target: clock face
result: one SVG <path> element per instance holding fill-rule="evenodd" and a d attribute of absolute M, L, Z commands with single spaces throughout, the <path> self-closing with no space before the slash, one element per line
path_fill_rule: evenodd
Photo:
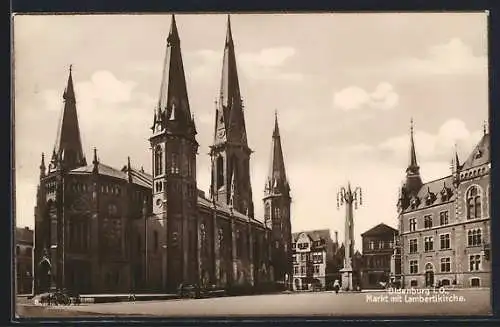
<path fill-rule="evenodd" d="M 161 199 L 157 199 L 156 201 L 156 205 L 159 207 L 163 206 L 162 205 L 162 200 Z"/>

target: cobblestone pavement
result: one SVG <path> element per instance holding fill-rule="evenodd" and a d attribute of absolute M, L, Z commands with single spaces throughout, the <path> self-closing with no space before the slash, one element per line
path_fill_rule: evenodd
<path fill-rule="evenodd" d="M 406 316 L 489 315 L 491 311 L 490 289 L 485 289 L 446 291 L 446 293 L 412 294 L 404 295 L 382 292 L 343 293 L 337 294 L 331 292 L 311 293 L 300 293 L 228 297 L 205 299 L 192 299 L 113 303 L 91 304 L 85 304 L 78 306 L 34 308 L 18 310 L 20 316 L 92 316 L 119 316 L 123 315 L 128 316 L 185 317 L 292 316 Z"/>

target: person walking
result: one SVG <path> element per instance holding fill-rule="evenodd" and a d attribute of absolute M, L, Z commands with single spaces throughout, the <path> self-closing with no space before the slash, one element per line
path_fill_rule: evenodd
<path fill-rule="evenodd" d="M 338 279 L 337 278 L 334 282 L 334 286 L 333 284 L 335 292 L 337 295 L 340 289 L 340 283 Z"/>

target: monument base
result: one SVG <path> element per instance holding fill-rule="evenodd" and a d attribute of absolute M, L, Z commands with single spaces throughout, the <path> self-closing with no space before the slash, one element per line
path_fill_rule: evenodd
<path fill-rule="evenodd" d="M 340 270 L 342 280 L 341 285 L 342 290 L 347 291 L 352 291 L 354 290 L 353 279 L 353 269 L 351 268 L 344 268 Z"/>

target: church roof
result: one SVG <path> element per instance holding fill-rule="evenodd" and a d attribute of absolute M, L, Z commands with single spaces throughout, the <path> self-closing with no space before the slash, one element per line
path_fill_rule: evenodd
<path fill-rule="evenodd" d="M 128 176 L 126 171 L 120 170 L 104 164 L 100 163 L 98 165 L 98 171 L 99 175 L 112 177 L 126 181 L 128 181 Z M 152 188 L 152 176 L 146 173 L 136 169 L 132 168 L 131 171 L 132 179 L 132 183 L 148 188 Z M 88 165 L 86 166 L 77 168 L 72 170 L 70 173 L 81 174 L 92 174 L 94 166 L 92 165 Z"/>
<path fill-rule="evenodd" d="M 227 215 L 231 216 L 231 215 L 242 221 L 251 222 L 260 225 L 265 225 L 261 221 L 247 216 L 233 209 L 233 211 L 227 204 L 216 202 L 216 210 Z M 128 181 L 128 175 L 125 167 L 121 170 L 112 167 L 101 163 L 98 163 L 98 171 L 99 175 L 107 176 L 123 180 L 124 181 Z M 132 183 L 148 188 L 152 188 L 152 175 L 140 170 L 131 167 Z M 214 207 L 212 201 L 204 197 L 201 191 L 198 194 L 198 206 L 210 209 Z M 88 166 L 77 168 L 71 171 L 71 173 L 80 174 L 91 174 L 93 171 L 93 165 L 88 165 Z"/>
<path fill-rule="evenodd" d="M 384 234 L 390 232 L 397 233 L 397 230 L 392 227 L 387 225 L 383 223 L 380 223 L 367 231 L 361 234 L 361 236 L 370 236 Z"/>
<path fill-rule="evenodd" d="M 490 153 L 490 135 L 487 133 L 485 133 L 470 155 L 461 168 L 463 170 L 482 165 L 491 162 Z"/>
<path fill-rule="evenodd" d="M 216 202 L 216 206 L 215 208 L 217 211 L 225 214 L 231 216 L 231 215 L 238 219 L 242 221 L 249 222 L 264 226 L 263 222 L 254 218 L 249 217 L 242 213 L 241 213 L 234 209 L 231 209 L 227 204 L 220 202 Z M 199 194 L 197 202 L 199 207 L 202 207 L 208 209 L 214 209 L 214 204 L 211 200 L 206 198 Z"/>

